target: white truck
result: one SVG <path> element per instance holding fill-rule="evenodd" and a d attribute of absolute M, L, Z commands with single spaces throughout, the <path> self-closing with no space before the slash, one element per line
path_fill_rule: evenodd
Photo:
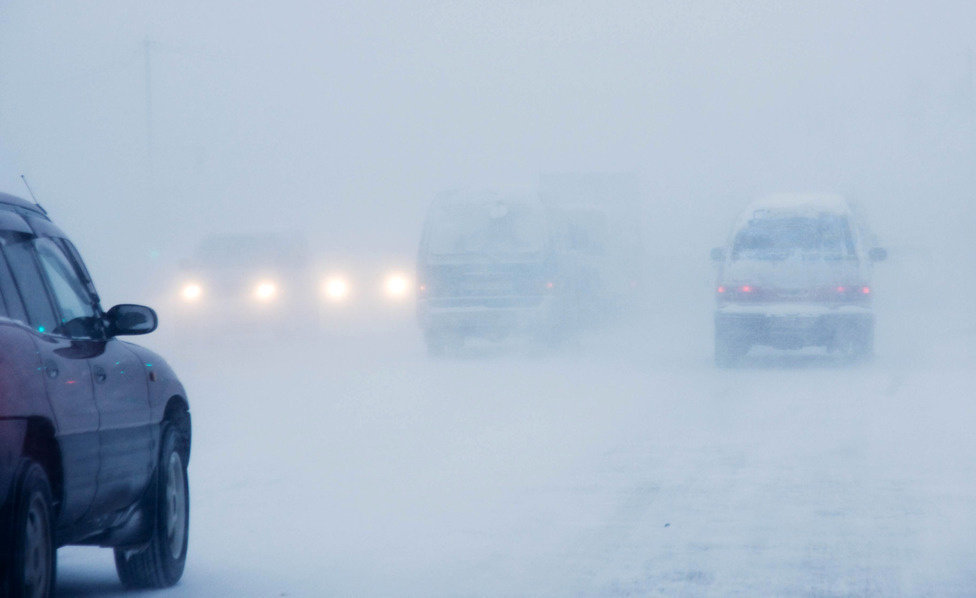
<path fill-rule="evenodd" d="M 418 254 L 418 319 L 431 355 L 453 352 L 471 337 L 498 339 L 521 334 L 550 345 L 576 333 L 584 325 L 600 325 L 632 303 L 639 291 L 642 265 L 637 185 L 631 177 L 611 175 L 562 175 L 542 178 L 538 193 L 455 192 L 443 194 L 430 205 Z"/>
<path fill-rule="evenodd" d="M 564 261 L 568 264 L 576 291 L 580 321 L 592 325 L 601 326 L 632 309 L 641 298 L 646 261 L 642 231 L 642 199 L 640 182 L 636 175 L 628 173 L 604 173 L 588 174 L 571 173 L 541 176 L 539 195 L 559 238 Z"/>

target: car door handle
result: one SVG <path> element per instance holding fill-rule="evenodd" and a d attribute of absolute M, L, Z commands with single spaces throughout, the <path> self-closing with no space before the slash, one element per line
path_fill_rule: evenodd
<path fill-rule="evenodd" d="M 94 369 L 94 373 L 95 381 L 99 383 L 104 383 L 107 379 L 107 374 L 105 369 L 97 365 Z"/>
<path fill-rule="evenodd" d="M 47 360 L 44 365 L 44 368 L 48 377 L 52 379 L 57 378 L 59 374 L 59 370 L 56 363 L 52 360 Z"/>

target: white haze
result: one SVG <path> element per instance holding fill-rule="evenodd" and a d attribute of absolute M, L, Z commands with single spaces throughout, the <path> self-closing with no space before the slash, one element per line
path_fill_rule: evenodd
<path fill-rule="evenodd" d="M 543 172 L 635 172 L 643 184 L 649 288 L 643 310 L 625 325 L 585 337 L 577 348 L 542 357 L 517 347 L 438 362 L 427 359 L 409 307 L 344 322 L 319 335 L 178 335 L 164 309 L 161 330 L 142 341 L 161 350 L 186 379 L 195 420 L 192 536 L 186 577 L 172 595 L 967 595 L 976 585 L 976 485 L 973 468 L 976 263 L 976 9 L 970 2 L 426 2 L 422 3 L 40 2 L 0 0 L 0 191 L 26 196 L 20 173 L 84 255 L 106 302 L 166 302 L 178 263 L 209 232 L 301 231 L 317 252 L 350 263 L 413 263 L 428 202 L 444 188 L 531 187 Z M 739 210 L 757 196 L 780 191 L 837 192 L 859 203 L 890 258 L 876 269 L 877 359 L 854 369 L 774 352 L 743 370 L 717 371 L 710 365 L 713 272 L 708 249 L 722 244 Z M 60 550 L 61 593 L 71 597 L 119 594 L 108 550 Z"/>

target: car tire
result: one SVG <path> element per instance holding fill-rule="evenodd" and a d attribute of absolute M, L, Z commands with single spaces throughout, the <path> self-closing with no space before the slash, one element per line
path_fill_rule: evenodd
<path fill-rule="evenodd" d="M 186 465 L 187 440 L 177 426 L 167 423 L 164 428 L 162 446 L 156 473 L 156 491 L 155 512 L 151 513 L 152 521 L 152 534 L 148 543 L 136 550 L 124 548 L 115 548 L 115 560 L 117 572 L 122 583 L 129 588 L 162 588 L 172 586 L 181 578 L 186 561 L 189 525 L 189 489 Z"/>
<path fill-rule="evenodd" d="M 441 336 L 436 334 L 426 333 L 424 338 L 427 354 L 429 357 L 443 357 L 446 353 L 446 344 Z"/>
<path fill-rule="evenodd" d="M 9 533 L 9 562 L 5 564 L 4 579 L 0 583 L 0 593 L 11 598 L 47 598 L 53 594 L 56 571 L 56 547 L 54 533 L 54 515 L 51 488 L 46 474 L 40 465 L 30 460 L 24 462 L 13 496 Z"/>
<path fill-rule="evenodd" d="M 465 341 L 463 336 L 459 333 L 443 330 L 427 331 L 424 336 L 428 356 L 438 358 L 453 356 L 460 353 Z"/>
<path fill-rule="evenodd" d="M 863 323 L 847 330 L 841 335 L 838 343 L 838 349 L 844 360 L 850 363 L 860 363 L 870 360 L 873 355 L 874 349 L 874 332 L 872 323 Z"/>
<path fill-rule="evenodd" d="M 564 342 L 564 331 L 557 326 L 552 324 L 546 324 L 538 327 L 532 336 L 532 339 L 535 345 L 543 349 L 551 351 L 559 347 Z"/>
<path fill-rule="evenodd" d="M 717 332 L 715 336 L 714 349 L 714 355 L 715 365 L 720 368 L 731 368 L 739 365 L 742 359 L 748 351 L 748 346 L 740 340 L 732 337 L 728 335 Z"/>

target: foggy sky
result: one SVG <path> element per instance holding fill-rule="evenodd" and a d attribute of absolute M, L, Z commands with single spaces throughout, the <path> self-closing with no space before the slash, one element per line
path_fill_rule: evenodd
<path fill-rule="evenodd" d="M 531 184 L 541 171 L 636 171 L 646 191 L 651 252 L 703 259 L 709 246 L 721 243 L 735 213 L 755 196 L 772 191 L 808 190 L 838 192 L 861 202 L 893 246 L 923 247 L 973 263 L 976 108 L 973 55 L 976 10 L 971 3 L 887 2 L 664 2 L 606 3 L 518 2 L 330 3 L 56 2 L 0 1 L 0 190 L 26 196 L 18 175 L 24 172 L 52 216 L 77 240 L 97 277 L 144 278 L 187 254 L 200 237 L 214 230 L 303 230 L 323 251 L 413 254 L 426 205 L 437 191 L 454 186 L 498 187 Z M 100 284 L 121 289 L 124 281 L 114 278 Z"/>

